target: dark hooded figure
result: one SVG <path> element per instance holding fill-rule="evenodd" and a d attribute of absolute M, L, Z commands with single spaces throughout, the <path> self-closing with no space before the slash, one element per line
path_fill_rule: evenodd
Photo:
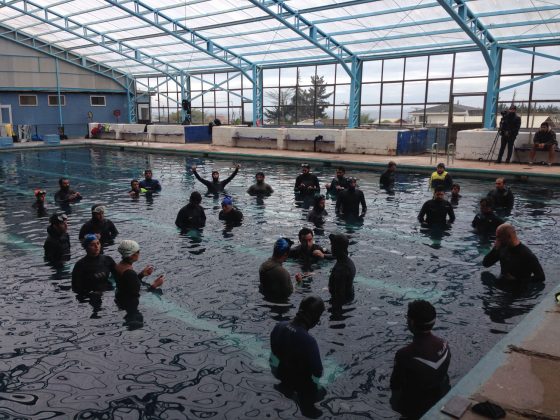
<path fill-rule="evenodd" d="M 325 393 L 324 389 L 317 386 L 313 380 L 313 377 L 319 378 L 324 373 L 318 346 L 316 340 L 307 332 L 317 325 L 325 308 L 324 302 L 319 296 L 309 295 L 302 300 L 297 313 L 293 320 L 280 322 L 274 328 L 271 334 L 271 364 L 272 372 L 281 382 L 277 387 L 284 395 L 290 398 L 296 395 L 302 414 L 307 417 L 317 418 L 323 413 L 313 405 L 322 399 Z"/>
<path fill-rule="evenodd" d="M 349 241 L 346 235 L 342 234 L 331 234 L 329 238 L 331 242 L 331 251 L 334 258 L 336 258 L 336 263 L 331 272 L 328 285 L 331 296 L 331 301 L 333 309 L 333 314 L 340 312 L 343 304 L 347 303 L 354 299 L 354 292 L 353 281 L 356 274 L 356 269 L 354 264 L 348 255 L 348 249 Z"/>
<path fill-rule="evenodd" d="M 223 192 L 227 184 L 236 176 L 240 169 L 240 165 L 236 163 L 234 172 L 227 178 L 221 182 L 219 179 L 220 174 L 217 170 L 212 171 L 212 180 L 210 181 L 204 179 L 198 174 L 196 165 L 192 166 L 192 171 L 195 176 L 197 180 L 204 184 L 207 188 L 207 194 L 213 194 L 215 195 L 221 192 Z"/>
<path fill-rule="evenodd" d="M 44 243 L 45 259 L 49 262 L 56 264 L 62 264 L 62 262 L 70 260 L 70 243 L 69 236 L 67 232 L 68 225 L 67 224 L 67 217 L 65 213 L 55 213 L 49 218 L 50 225 L 47 229 L 48 236 Z"/>
<path fill-rule="evenodd" d="M 320 195 L 315 197 L 314 201 L 314 205 L 312 209 L 308 212 L 307 220 L 317 226 L 324 225 L 326 216 L 328 216 L 328 212 L 325 209 L 325 195 Z"/>
<path fill-rule="evenodd" d="M 189 203 L 181 209 L 177 215 L 175 223 L 182 231 L 186 231 L 190 229 L 199 229 L 205 226 L 206 220 L 205 212 L 201 205 L 202 197 L 198 191 L 193 191 L 190 196 Z"/>
<path fill-rule="evenodd" d="M 113 243 L 119 232 L 112 221 L 105 218 L 106 207 L 100 204 L 94 204 L 91 208 L 92 218 L 81 227 L 79 234 L 79 238 L 82 242 L 87 234 L 92 233 L 98 235 L 102 246 Z"/>

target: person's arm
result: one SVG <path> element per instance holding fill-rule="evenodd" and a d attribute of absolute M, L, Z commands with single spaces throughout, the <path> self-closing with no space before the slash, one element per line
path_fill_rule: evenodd
<path fill-rule="evenodd" d="M 514 197 L 512 192 L 508 188 L 507 197 L 506 195 L 507 203 L 507 207 L 510 209 L 512 209 L 514 205 Z"/>
<path fill-rule="evenodd" d="M 476 228 L 477 228 L 477 227 L 479 223 L 480 218 L 478 214 L 476 214 L 471 223 L 471 227 Z"/>
<path fill-rule="evenodd" d="M 71 285 L 73 293 L 74 292 L 79 292 L 83 290 L 83 272 L 82 265 L 81 261 L 78 261 L 74 266 L 72 273 Z"/>
<path fill-rule="evenodd" d="M 320 192 L 320 184 L 317 176 L 314 176 L 313 185 L 314 189 L 318 192 Z"/>
<path fill-rule="evenodd" d="M 541 265 L 537 257 L 530 250 L 529 252 L 530 254 L 528 259 L 529 263 L 530 269 L 532 276 L 529 280 L 536 282 L 544 282 L 545 280 L 545 274 Z"/>
<path fill-rule="evenodd" d="M 424 203 L 417 217 L 418 221 L 422 224 L 425 223 L 425 216 L 427 212 L 427 203 Z"/>
<path fill-rule="evenodd" d="M 79 239 L 81 242 L 84 238 L 86 234 L 91 233 L 87 231 L 90 227 L 88 222 L 86 222 L 81 228 L 79 232 Z"/>
<path fill-rule="evenodd" d="M 455 220 L 455 216 L 453 208 L 451 204 L 449 203 L 447 203 L 447 213 L 449 217 L 449 222 L 447 223 L 453 223 Z"/>
<path fill-rule="evenodd" d="M 450 174 L 448 172 L 444 180 L 445 188 L 449 190 L 452 188 L 453 184 L 452 178 Z"/>
<path fill-rule="evenodd" d="M 301 187 L 300 187 L 302 175 L 298 175 L 296 178 L 295 182 L 294 189 L 295 192 L 299 192 L 301 191 Z"/>
<path fill-rule="evenodd" d="M 314 377 L 319 378 L 323 375 L 323 368 L 320 355 L 319 349 L 315 339 L 309 335 L 308 337 L 309 341 L 308 346 L 308 365 L 310 369 L 311 373 Z"/>
<path fill-rule="evenodd" d="M 497 262 L 499 261 L 500 257 L 499 249 L 494 246 L 491 250 L 484 258 L 482 262 L 483 266 L 487 268 L 493 265 Z"/>
<path fill-rule="evenodd" d="M 336 202 L 335 208 L 335 212 L 336 214 L 340 214 L 340 210 L 342 203 L 342 198 L 343 194 L 342 193 L 338 195 Z"/>
<path fill-rule="evenodd" d="M 401 390 L 404 386 L 405 381 L 404 376 L 405 376 L 400 355 L 398 351 L 395 356 L 393 369 L 390 380 L 390 387 L 393 392 Z"/>
<path fill-rule="evenodd" d="M 154 180 L 154 186 L 153 188 L 154 192 L 160 192 L 162 189 L 162 187 L 159 181 L 158 180 Z"/>
<path fill-rule="evenodd" d="M 429 188 L 432 188 L 432 186 L 433 172 L 429 179 Z"/>
<path fill-rule="evenodd" d="M 111 239 L 114 239 L 119 233 L 116 227 L 112 221 L 110 221 L 109 230 L 111 235 Z"/>
<path fill-rule="evenodd" d="M 365 199 L 364 193 L 361 190 L 360 193 L 360 200 L 362 208 L 362 211 L 360 217 L 364 217 L 367 211 L 367 205 Z"/>
<path fill-rule="evenodd" d="M 226 186 L 237 174 L 239 170 L 239 167 L 236 167 L 233 173 L 227 178 L 221 182 L 222 188 Z"/>
<path fill-rule="evenodd" d="M 184 220 L 185 218 L 185 207 L 181 208 L 176 217 L 175 224 L 178 228 L 183 229 L 185 228 Z"/>
<path fill-rule="evenodd" d="M 201 206 L 200 210 L 201 226 L 202 227 L 204 227 L 206 222 L 206 217 L 204 209 Z"/>
<path fill-rule="evenodd" d="M 206 187 L 210 187 L 211 186 L 211 182 L 202 178 L 194 168 L 192 172 L 194 173 L 195 177 L 199 182 L 203 183 Z"/>
<path fill-rule="evenodd" d="M 518 116 L 516 116 L 514 123 L 514 129 L 512 133 L 511 133 L 513 137 L 515 137 L 517 136 L 521 126 L 521 118 Z"/>
<path fill-rule="evenodd" d="M 272 194 L 274 191 L 272 187 L 268 184 L 266 184 L 266 190 L 268 194 Z"/>

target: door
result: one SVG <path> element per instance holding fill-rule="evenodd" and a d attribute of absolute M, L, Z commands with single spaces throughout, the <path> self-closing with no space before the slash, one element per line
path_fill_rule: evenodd
<path fill-rule="evenodd" d="M 2 137 L 8 136 L 8 133 L 6 129 L 6 124 L 12 124 L 12 120 L 11 105 L 0 105 L 0 136 L 4 136 Z"/>
<path fill-rule="evenodd" d="M 449 112 L 448 121 L 449 130 L 447 144 L 455 144 L 458 131 L 479 128 L 483 127 L 484 112 L 486 93 L 470 93 L 468 94 L 460 94 L 452 95 L 452 100 Z"/>

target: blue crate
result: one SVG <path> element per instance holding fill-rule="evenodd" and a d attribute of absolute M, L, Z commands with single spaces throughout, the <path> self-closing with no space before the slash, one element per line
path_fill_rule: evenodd
<path fill-rule="evenodd" d="M 185 126 L 184 130 L 185 134 L 185 143 L 208 143 L 208 144 L 212 142 L 212 136 L 209 132 L 209 129 L 207 125 L 201 126 L 196 126 Z"/>
<path fill-rule="evenodd" d="M 45 144 L 54 145 L 60 144 L 60 136 L 57 134 L 48 134 L 44 135 L 44 140 Z"/>
<path fill-rule="evenodd" d="M 13 146 L 13 141 L 12 137 L 0 137 L 0 147 L 9 147 Z"/>

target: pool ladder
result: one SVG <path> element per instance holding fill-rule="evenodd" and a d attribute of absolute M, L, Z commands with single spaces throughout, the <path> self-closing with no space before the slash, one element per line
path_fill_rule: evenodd
<path fill-rule="evenodd" d="M 431 165 L 434 158 L 437 163 L 438 155 L 438 143 L 436 142 L 434 142 L 431 147 L 430 152 L 430 163 Z"/>
<path fill-rule="evenodd" d="M 447 145 L 446 156 L 446 165 L 449 166 L 451 159 L 451 163 L 454 163 L 455 155 L 456 153 L 455 144 L 451 143 Z M 437 164 L 438 156 L 438 143 L 434 142 L 431 147 L 430 152 L 430 164 L 433 164 L 434 159 Z"/>

